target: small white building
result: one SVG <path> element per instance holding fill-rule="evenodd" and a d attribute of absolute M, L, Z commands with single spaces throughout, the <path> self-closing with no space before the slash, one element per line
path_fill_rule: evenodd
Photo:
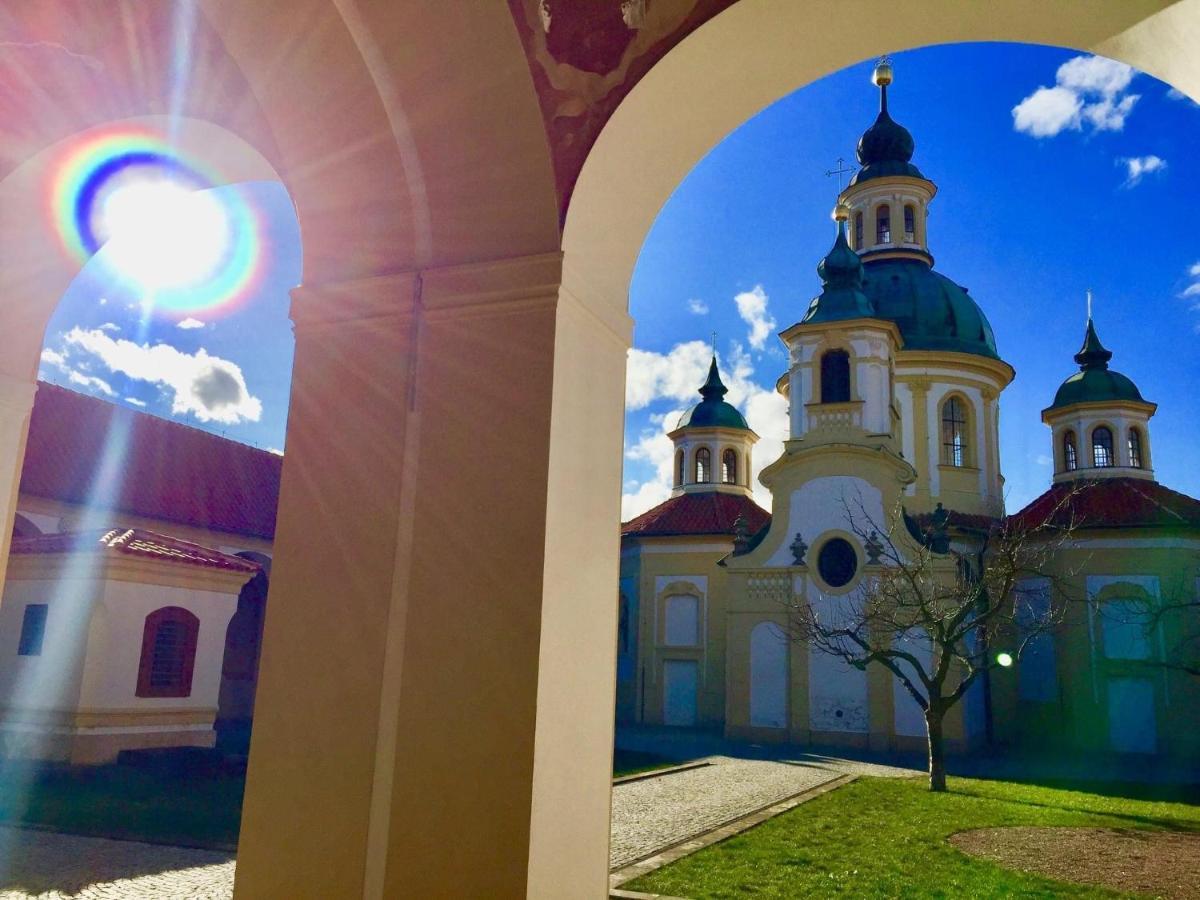
<path fill-rule="evenodd" d="M 239 591 L 261 568 L 250 560 L 147 530 L 118 528 L 103 532 L 58 533 L 13 540 L 0 614 L 0 695 L 6 703 L 0 720 L 0 755 L 96 764 L 114 761 L 121 750 L 157 747 L 213 747 L 227 628 L 237 608 Z"/>

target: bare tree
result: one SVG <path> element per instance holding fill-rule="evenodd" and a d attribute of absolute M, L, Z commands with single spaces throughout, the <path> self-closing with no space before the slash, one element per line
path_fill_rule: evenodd
<path fill-rule="evenodd" d="M 810 597 L 792 602 L 788 608 L 789 638 L 834 657 L 861 671 L 878 664 L 893 673 L 923 711 L 928 739 L 930 791 L 946 790 L 943 723 L 946 715 L 988 669 L 1017 663 L 1037 639 L 1063 621 L 1070 595 L 1067 578 L 1055 556 L 1072 531 L 1071 525 L 1051 525 L 1062 510 L 1069 511 L 1072 494 L 1067 492 L 1047 517 L 1033 524 L 1012 519 L 970 523 L 977 527 L 956 527 L 954 516 L 939 506 L 924 529 L 898 506 L 885 523 L 873 521 L 860 500 L 853 508 L 844 502 L 849 527 L 867 549 L 869 567 L 858 589 L 843 597 Z M 1028 580 L 1038 578 L 1036 590 Z"/>
<path fill-rule="evenodd" d="M 1125 627 L 1127 634 L 1139 635 L 1141 647 L 1125 657 L 1126 662 L 1150 669 L 1165 669 L 1200 677 L 1200 577 L 1189 578 L 1188 566 L 1182 564 L 1175 577 L 1165 579 L 1162 596 L 1145 595 L 1097 605 L 1097 613 L 1101 620 Z"/>

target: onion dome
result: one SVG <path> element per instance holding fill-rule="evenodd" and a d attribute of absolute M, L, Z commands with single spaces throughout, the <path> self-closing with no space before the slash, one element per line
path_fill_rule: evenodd
<path fill-rule="evenodd" d="M 733 406 L 722 399 L 728 391 L 720 378 L 716 358 L 714 354 L 706 381 L 699 390 L 703 400 L 680 417 L 677 428 L 694 427 L 715 427 L 751 430 L 742 414 Z"/>
<path fill-rule="evenodd" d="M 1127 376 L 1109 369 L 1109 363 L 1113 354 L 1101 345 L 1092 320 L 1089 315 L 1083 346 L 1073 359 L 1080 365 L 1080 371 L 1066 379 L 1057 391 L 1050 410 L 1079 403 L 1096 402 L 1130 401 L 1142 403 L 1146 402 L 1133 382 Z"/>
<path fill-rule="evenodd" d="M 832 248 L 817 266 L 817 272 L 822 281 L 823 287 L 822 293 L 812 300 L 802 323 L 817 323 L 874 316 L 874 310 L 863 289 L 863 263 L 857 254 L 850 248 L 846 236 L 845 225 L 847 213 L 844 207 L 839 206 L 835 213 L 837 221 L 837 234 Z"/>
<path fill-rule="evenodd" d="M 888 111 L 887 88 L 892 80 L 892 66 L 885 58 L 875 67 L 873 82 L 880 87 L 880 111 L 875 121 L 859 139 L 856 155 L 861 167 L 849 183 L 855 185 L 871 179 L 890 176 L 925 177 L 910 161 L 915 149 L 915 143 L 910 132 L 891 118 Z"/>

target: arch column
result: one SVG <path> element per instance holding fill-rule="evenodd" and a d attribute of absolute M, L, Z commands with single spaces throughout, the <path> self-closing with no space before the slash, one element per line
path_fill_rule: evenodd
<path fill-rule="evenodd" d="M 5 578 L 17 501 L 30 415 L 36 391 L 36 380 L 27 381 L 8 375 L 0 374 L 0 473 L 10 473 L 8 478 L 0 479 L 0 586 Z"/>
<path fill-rule="evenodd" d="M 629 323 L 605 320 L 561 284 L 561 256 L 550 254 L 295 291 L 296 356 L 276 544 L 237 870 L 236 897 L 601 896 L 606 887 L 617 618 L 611 590 L 618 577 L 619 537 L 596 543 L 596 522 L 619 521 L 623 383 Z"/>

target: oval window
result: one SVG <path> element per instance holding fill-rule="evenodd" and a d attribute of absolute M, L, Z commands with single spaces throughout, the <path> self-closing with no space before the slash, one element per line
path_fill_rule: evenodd
<path fill-rule="evenodd" d="M 834 537 L 825 543 L 818 554 L 817 567 L 821 577 L 830 587 L 841 587 L 849 583 L 855 575 L 858 567 L 858 557 L 854 548 L 846 539 Z"/>

